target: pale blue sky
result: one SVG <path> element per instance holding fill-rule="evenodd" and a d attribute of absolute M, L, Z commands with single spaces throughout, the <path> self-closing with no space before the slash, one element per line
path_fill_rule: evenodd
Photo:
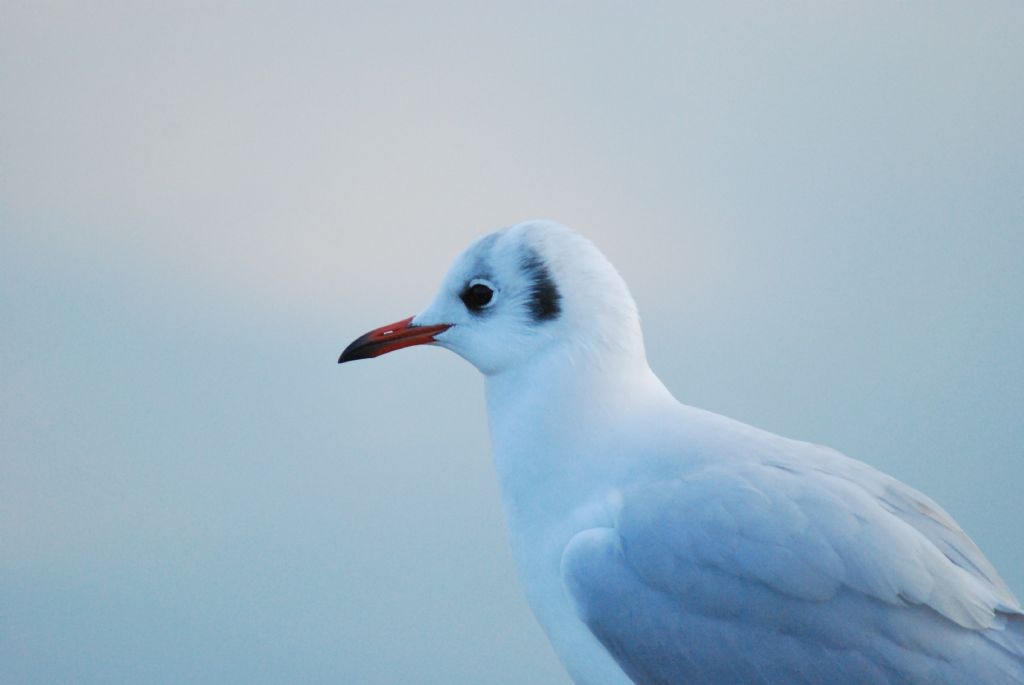
<path fill-rule="evenodd" d="M 530 217 L 552 217 L 587 233 L 623 272 L 640 306 L 652 365 L 680 399 L 787 435 L 830 444 L 916 486 L 943 504 L 975 539 L 1019 595 L 1024 589 L 1024 144 L 1024 6 L 1019 3 L 575 3 L 454 4 L 11 2 L 0 8 L 0 664 L 3 683 L 568 683 L 525 605 L 505 542 L 489 457 L 480 379 L 470 366 L 440 349 L 419 349 L 337 368 L 336 355 L 354 336 L 424 306 L 455 253 L 480 233 Z"/>

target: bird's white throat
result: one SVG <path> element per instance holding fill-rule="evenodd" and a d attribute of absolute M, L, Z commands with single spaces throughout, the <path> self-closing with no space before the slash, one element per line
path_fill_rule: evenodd
<path fill-rule="evenodd" d="M 675 400 L 649 367 L 641 345 L 630 350 L 582 351 L 560 344 L 531 359 L 501 373 L 488 376 L 485 383 L 490 434 L 495 465 L 510 526 L 539 524 L 601 495 L 598 490 L 611 474 L 629 467 L 622 456 L 609 447 L 616 443 L 615 437 L 637 416 L 657 405 L 676 405 Z"/>

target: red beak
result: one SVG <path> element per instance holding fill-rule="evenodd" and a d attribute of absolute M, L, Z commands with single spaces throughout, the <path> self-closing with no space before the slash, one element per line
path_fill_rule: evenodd
<path fill-rule="evenodd" d="M 425 326 L 415 326 L 411 324 L 413 316 L 401 321 L 378 328 L 367 333 L 353 341 L 340 355 L 338 363 L 376 357 L 403 348 L 433 342 L 436 335 L 450 328 L 452 324 L 444 324 Z"/>

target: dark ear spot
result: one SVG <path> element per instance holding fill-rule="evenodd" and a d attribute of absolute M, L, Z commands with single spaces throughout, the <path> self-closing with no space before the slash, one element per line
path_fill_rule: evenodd
<path fill-rule="evenodd" d="M 528 305 L 533 320 L 539 322 L 557 318 L 561 311 L 561 296 L 549 270 L 540 257 L 534 250 L 528 250 L 522 262 L 523 270 L 530 282 Z"/>

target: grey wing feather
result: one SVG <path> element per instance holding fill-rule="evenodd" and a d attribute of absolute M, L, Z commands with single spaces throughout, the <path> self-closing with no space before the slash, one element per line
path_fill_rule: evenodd
<path fill-rule="evenodd" d="M 925 495 L 892 478 L 858 462 L 846 459 L 859 469 L 869 471 L 874 478 L 861 478 L 857 481 L 870 492 L 885 509 L 912 526 L 930 541 L 953 563 L 972 574 L 982 582 L 987 583 L 1001 601 L 999 608 L 1008 611 L 1020 610 L 1019 602 L 991 564 L 979 549 L 947 512 Z"/>
<path fill-rule="evenodd" d="M 563 551 L 563 580 L 579 616 L 637 683 L 763 683 L 767 685 L 830 683 L 1024 683 L 1024 621 L 1018 604 L 980 552 L 941 509 L 911 489 L 876 472 L 848 474 L 834 468 L 814 473 L 789 465 L 756 464 L 745 470 L 710 470 L 685 478 L 638 487 L 622 493 L 622 505 L 614 526 L 580 532 Z M 859 471 L 864 465 L 848 460 L 838 466 Z"/>

